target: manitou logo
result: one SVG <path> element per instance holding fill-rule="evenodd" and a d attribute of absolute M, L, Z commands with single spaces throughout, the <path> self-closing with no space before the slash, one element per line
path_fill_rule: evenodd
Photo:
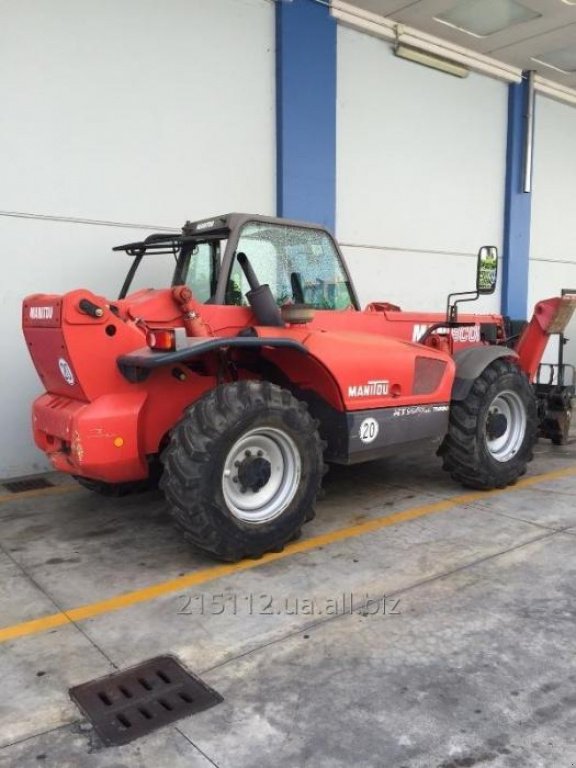
<path fill-rule="evenodd" d="M 367 384 L 353 385 L 348 386 L 348 398 L 365 397 L 384 396 L 388 394 L 389 381 L 385 380 L 373 380 L 366 383 Z"/>
<path fill-rule="evenodd" d="M 480 325 L 474 325 L 472 326 L 453 328 L 451 330 L 451 334 L 454 341 L 462 343 L 475 343 L 480 341 Z M 412 339 L 413 342 L 418 342 L 419 340 L 428 329 L 430 326 L 427 324 L 415 324 L 413 328 Z"/>
<path fill-rule="evenodd" d="M 53 319 L 54 307 L 50 306 L 35 306 L 30 308 L 29 315 L 30 319 L 35 320 L 49 320 Z"/>
<path fill-rule="evenodd" d="M 215 220 L 208 220 L 210 221 L 205 221 L 200 223 L 196 225 L 196 230 L 198 231 L 213 228 L 215 224 Z"/>

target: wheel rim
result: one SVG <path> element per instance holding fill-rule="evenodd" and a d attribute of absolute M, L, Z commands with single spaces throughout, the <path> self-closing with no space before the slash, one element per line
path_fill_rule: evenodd
<path fill-rule="evenodd" d="M 525 406 L 517 393 L 512 391 L 503 391 L 496 396 L 489 406 L 485 426 L 486 444 L 488 451 L 493 458 L 500 462 L 506 462 L 512 459 L 519 451 L 523 443 L 526 432 L 527 420 Z"/>
<path fill-rule="evenodd" d="M 225 501 L 231 514 L 241 521 L 256 524 L 266 523 L 278 517 L 286 509 L 293 499 L 298 488 L 301 474 L 301 462 L 299 450 L 292 438 L 282 430 L 270 427 L 260 427 L 246 433 L 234 443 L 226 457 L 222 477 L 222 487 Z"/>

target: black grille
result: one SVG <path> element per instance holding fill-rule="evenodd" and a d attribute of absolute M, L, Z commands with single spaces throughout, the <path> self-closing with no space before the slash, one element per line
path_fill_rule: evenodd
<path fill-rule="evenodd" d="M 54 484 L 43 478 L 33 478 L 24 480 L 6 482 L 2 483 L 3 487 L 12 493 L 21 493 L 29 491 L 44 489 L 54 487 Z"/>
<path fill-rule="evenodd" d="M 223 700 L 219 694 L 183 667 L 173 656 L 160 656 L 126 670 L 71 688 L 69 692 L 72 699 L 92 723 L 105 745 L 118 745 L 125 744 L 170 723 L 212 707 Z"/>

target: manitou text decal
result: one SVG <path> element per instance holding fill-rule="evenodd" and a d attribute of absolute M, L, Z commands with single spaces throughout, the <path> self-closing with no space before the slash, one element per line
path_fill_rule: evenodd
<path fill-rule="evenodd" d="M 33 320 L 49 320 L 53 319 L 54 310 L 54 306 L 35 306 L 30 308 L 29 313 L 29 318 Z"/>
<path fill-rule="evenodd" d="M 389 381 L 385 380 L 371 380 L 364 384 L 356 385 L 350 385 L 348 388 L 348 398 L 365 397 L 384 396 L 388 394 Z"/>
<path fill-rule="evenodd" d="M 68 363 L 64 358 L 60 358 L 58 361 L 59 368 L 62 376 L 68 385 L 72 386 L 75 384 L 75 380 L 74 375 Z"/>
<path fill-rule="evenodd" d="M 480 326 L 478 325 L 464 327 L 452 328 L 450 332 L 454 341 L 464 343 L 475 343 L 480 341 Z M 415 324 L 413 328 L 412 339 L 413 342 L 417 342 L 428 329 L 430 325 L 426 324 Z"/>

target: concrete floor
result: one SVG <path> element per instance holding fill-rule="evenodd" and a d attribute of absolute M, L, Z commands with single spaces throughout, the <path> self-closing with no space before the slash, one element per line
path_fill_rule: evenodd
<path fill-rule="evenodd" d="M 202 583 L 127 607 L 28 634 L 0 644 L 0 766 L 206 768 L 270 767 L 463 768 L 468 766 L 568 768 L 576 763 L 576 443 L 561 449 L 542 442 L 526 481 L 502 493 L 466 496 L 441 470 L 437 460 L 423 457 L 332 470 L 326 480 L 327 493 L 303 538 L 285 557 L 214 578 L 204 573 L 215 565 L 183 544 L 170 523 L 158 494 L 106 501 L 82 490 L 9 498 L 0 495 L 0 625 L 5 628 L 193 573 L 200 574 Z M 172 653 L 224 696 L 224 703 L 120 748 L 105 748 L 67 695 L 70 687 L 165 652 Z M 323 536 L 312 550 L 297 552 L 298 544 L 340 529 L 351 529 L 338 537 Z M 387 599 L 350 613 L 350 593 L 358 607 L 367 596 Z M 347 595 L 344 615 L 327 615 L 343 609 L 343 592 Z M 373 531 L 365 530 L 371 520 L 381 520 Z M 391 514 L 393 525 L 380 525 Z"/>

